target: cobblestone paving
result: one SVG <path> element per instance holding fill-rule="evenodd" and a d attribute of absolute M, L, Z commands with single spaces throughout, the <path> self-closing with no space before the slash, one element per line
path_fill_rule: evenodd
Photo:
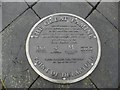
<path fill-rule="evenodd" d="M 12 2 L 6 2 L 2 3 L 2 7 L 3 23 L 2 31 L 0 34 L 2 34 L 2 53 L 3 57 L 2 68 L 3 66 L 2 78 L 6 88 L 59 88 L 68 88 L 66 89 L 73 88 L 95 88 L 98 90 L 102 88 L 117 88 L 118 86 L 118 52 L 117 54 L 118 48 L 118 23 L 117 25 L 118 19 L 118 3 L 93 2 L 94 3 L 88 2 L 90 0 L 86 0 L 86 2 L 76 2 L 72 3 L 56 2 L 51 3 L 43 2 L 38 2 L 38 0 L 35 1 L 37 2 L 29 2 L 25 0 L 25 2 L 18 2 L 20 3 Z M 91 23 L 96 30 L 99 35 L 101 41 L 102 47 L 102 54 L 99 65 L 98 66 L 92 74 L 83 80 L 73 84 L 64 84 L 66 85 L 52 83 L 44 79 L 34 72 L 34 71 L 30 66 L 27 60 L 25 52 L 25 43 L 27 36 L 27 35 L 32 27 L 37 21 L 46 16 L 50 14 L 57 13 L 60 12 L 72 13 L 82 17 Z"/>

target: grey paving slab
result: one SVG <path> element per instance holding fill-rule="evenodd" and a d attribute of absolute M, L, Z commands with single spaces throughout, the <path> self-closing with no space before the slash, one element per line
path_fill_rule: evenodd
<path fill-rule="evenodd" d="M 33 70 L 30 66 L 27 60 L 25 53 L 25 41 L 28 33 L 33 25 L 38 21 L 38 17 L 34 14 L 32 10 L 29 10 L 26 12 L 16 20 L 7 28 L 3 31 L 3 53 L 2 51 L 3 57 L 3 80 L 5 80 L 5 84 L 7 88 L 13 87 L 12 88 L 18 87 L 20 88 L 29 87 L 31 84 L 36 78 L 38 76 Z M 117 83 L 118 77 L 118 64 L 117 41 L 118 41 L 117 36 L 117 31 L 111 23 L 105 18 L 101 14 L 96 11 L 94 11 L 89 17 L 87 20 L 94 26 L 100 37 L 102 44 L 102 56 L 99 65 L 91 75 L 90 77 L 99 89 L 100 88 L 105 88 L 105 87 L 109 88 L 117 87 L 118 81 Z M 80 16 L 84 18 L 90 12 L 91 8 L 91 6 L 87 3 L 46 3 L 40 2 L 33 7 L 36 12 L 41 18 L 53 13 L 60 12 L 72 13 Z M 89 78 L 87 78 L 77 83 L 64 85 L 52 83 L 40 77 L 32 86 L 31 88 L 80 88 L 95 88 L 95 86 L 91 82 Z M 12 11 L 14 15 L 14 11 L 12 9 Z M 6 19 L 4 20 L 10 20 L 8 19 L 10 18 Z"/>
<path fill-rule="evenodd" d="M 0 80 L 2 77 L 2 35 L 0 33 Z"/>
<path fill-rule="evenodd" d="M 29 4 L 27 5 L 31 5 L 38 1 L 40 0 L 33 0 L 35 1 L 31 0 L 24 0 Z"/>
<path fill-rule="evenodd" d="M 65 89 L 74 88 L 94 88 L 96 87 L 92 84 L 94 83 L 90 83 L 92 82 L 87 78 L 79 82 L 72 84 L 58 84 L 52 83 L 40 77 L 32 86 L 31 88 L 67 88 Z"/>
<path fill-rule="evenodd" d="M 118 28 L 118 2 L 101 2 L 97 8 L 111 23 Z"/>
<path fill-rule="evenodd" d="M 92 75 L 91 73 L 91 78 L 98 88 L 117 88 L 118 86 L 118 30 L 116 30 L 112 24 L 99 13 L 96 11 L 94 11 L 89 17 L 87 20 L 92 24 L 98 33 L 101 41 L 102 53 L 100 61 L 98 65 L 98 66 L 93 73 Z"/>
<path fill-rule="evenodd" d="M 5 82 L 6 87 L 9 88 L 28 88 L 32 82 L 36 79 L 37 75 L 30 66 L 27 60 L 25 52 L 25 44 L 27 36 L 30 30 L 33 26 L 39 19 L 38 18 L 34 13 L 33 11 L 29 9 L 28 11 L 27 11 L 21 16 L 16 20 L 7 28 L 2 32 L 2 40 L 3 38 L 2 45 L 2 54 L 3 60 L 2 64 L 3 70 L 3 75 L 2 77 Z"/>
<path fill-rule="evenodd" d="M 0 33 L 0 88 L 1 87 L 1 83 L 2 73 L 2 56 L 1 52 L 2 48 L 2 43 L 1 45 L 2 41 L 2 37 Z M 2 2 L 0 0 L 0 32 L 2 31 Z"/>
<path fill-rule="evenodd" d="M 1 54 L 2 48 L 2 35 L 0 34 L 0 80 L 2 77 L 2 52 Z M 2 2 L 0 2 L 0 33 L 2 31 Z"/>
<path fill-rule="evenodd" d="M 91 0 L 90 0 L 86 0 L 89 2 L 94 6 L 101 0 L 92 0 L 93 1 L 95 2 L 91 2 Z"/>
<path fill-rule="evenodd" d="M 18 16 L 26 9 L 27 9 L 28 6 L 27 5 L 25 2 L 3 2 L 2 5 L 2 27 L 3 29 L 11 22 Z"/>
<path fill-rule="evenodd" d="M 2 2 L 0 2 L 0 33 L 2 30 Z"/>
<path fill-rule="evenodd" d="M 33 7 L 37 14 L 42 18 L 48 15 L 56 13 L 72 13 L 80 16 L 84 18 L 85 18 L 92 8 L 87 2 L 40 2 L 38 3 Z"/>
<path fill-rule="evenodd" d="M 0 79 L 0 90 L 2 89 L 2 84 Z"/>
<path fill-rule="evenodd" d="M 37 81 L 33 84 L 31 88 L 55 88 L 55 86 L 59 86 L 58 85 L 50 82 L 46 80 L 41 77 L 39 77 Z"/>
<path fill-rule="evenodd" d="M 120 55 L 118 57 L 119 62 L 118 60 L 118 76 L 119 88 L 120 90 Z M 118 36 L 118 54 L 120 54 L 120 34 Z M 120 9 L 118 9 L 118 13 L 119 13 L 118 17 L 119 21 L 118 19 L 118 26 L 119 24 L 118 29 L 120 29 L 120 24 L 119 26 L 120 22 Z M 120 4 L 117 5 L 120 6 Z"/>
<path fill-rule="evenodd" d="M 70 86 L 68 87 L 73 88 L 95 88 L 94 84 L 90 81 L 89 77 L 87 78 L 86 78 L 83 80 L 76 83 L 70 84 Z"/>
<path fill-rule="evenodd" d="M 120 51 L 119 53 L 120 49 L 120 33 L 118 36 L 118 79 L 119 89 L 120 87 L 120 55 L 119 57 Z"/>

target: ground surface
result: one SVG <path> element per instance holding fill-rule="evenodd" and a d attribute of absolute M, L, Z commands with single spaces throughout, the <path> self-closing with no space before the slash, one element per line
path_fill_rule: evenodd
<path fill-rule="evenodd" d="M 64 3 L 64 2 L 60 3 L 60 2 L 53 3 L 35 2 L 29 2 L 25 1 L 27 2 L 7 2 L 2 3 L 2 13 L 3 17 L 2 18 L 3 28 L 0 34 L 2 34 L 2 51 L 3 59 L 2 66 L 3 70 L 2 74 L 3 81 L 7 89 L 8 88 L 69 88 L 94 88 L 98 89 L 103 88 L 117 88 L 118 86 L 118 52 L 117 54 L 118 48 L 118 23 L 117 25 L 118 19 L 118 3 L 113 2 L 111 3 L 100 2 L 95 2 L 91 3 L 87 2 L 68 3 L 68 2 Z M 27 60 L 25 53 L 25 43 L 27 36 L 27 35 L 32 27 L 37 21 L 46 16 L 50 14 L 57 13 L 57 12 L 61 12 L 72 13 L 84 18 L 85 19 L 91 23 L 96 30 L 100 38 L 102 46 L 102 54 L 99 65 L 98 66 L 92 74 L 83 80 L 73 84 L 68 84 L 64 85 L 60 84 L 55 84 L 45 80 L 42 77 L 38 76 L 30 66 Z"/>

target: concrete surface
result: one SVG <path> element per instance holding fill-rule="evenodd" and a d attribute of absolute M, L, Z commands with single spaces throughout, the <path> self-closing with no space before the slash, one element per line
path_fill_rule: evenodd
<path fill-rule="evenodd" d="M 2 2 L 0 0 L 0 32 L 2 28 Z"/>
<path fill-rule="evenodd" d="M 51 14 L 63 12 L 64 13 L 72 13 L 80 16 L 84 18 L 85 18 L 92 8 L 88 3 L 84 2 L 79 3 L 77 2 L 71 2 L 73 3 L 69 2 L 61 2 L 63 3 L 57 2 L 52 2 L 54 3 L 50 2 L 49 3 L 43 2 L 39 2 L 41 3 L 37 3 L 33 8 L 40 17 L 42 18 L 46 16 Z"/>
<path fill-rule="evenodd" d="M 2 34 L 0 33 L 0 89 L 1 89 L 1 85 L 2 73 Z M 0 31 L 1 33 L 2 29 L 2 2 L 0 0 Z"/>
<path fill-rule="evenodd" d="M 94 6 L 99 2 L 102 0 L 92 0 L 96 2 L 91 2 L 91 0 L 85 0 L 88 2 L 92 5 Z"/>
<path fill-rule="evenodd" d="M 5 19 L 2 21 L 2 25 L 3 29 L 9 24 L 16 18 L 24 11 L 26 11 L 24 10 L 28 8 L 27 7 L 26 3 L 22 2 L 11 2 L 13 3 L 9 2 L 4 2 L 6 3 L 2 3 L 2 13 L 4 13 L 4 15 L 2 17 Z"/>
<path fill-rule="evenodd" d="M 117 88 L 118 86 L 118 47 L 118 32 L 119 34 L 117 27 L 118 26 L 116 22 L 119 20 L 117 19 L 118 11 L 117 13 L 118 8 L 117 3 L 99 3 L 97 2 L 95 3 L 91 5 L 90 3 L 86 2 L 80 3 L 82 2 L 72 3 L 59 3 L 49 3 L 39 2 L 34 4 L 26 1 L 27 2 L 17 3 L 3 3 L 3 19 L 4 25 L 3 23 L 2 39 L 2 44 L 3 66 L 3 81 L 4 81 L 7 88 L 68 88 L 66 89 L 73 88 L 95 88 L 98 90 L 102 88 Z M 57 12 L 61 12 L 72 13 L 80 16 L 84 18 L 91 23 L 96 30 L 99 35 L 102 45 L 102 54 L 99 65 L 98 66 L 92 74 L 83 80 L 73 84 L 68 84 L 64 85 L 60 84 L 55 84 L 43 79 L 43 78 L 36 74 L 32 68 L 30 66 L 27 60 L 25 53 L 25 42 L 28 33 L 32 27 L 39 19 L 44 17 L 50 14 L 57 13 Z M 97 3 L 99 4 L 96 6 Z"/>
<path fill-rule="evenodd" d="M 2 84 L 0 80 L 0 90 L 2 89 Z"/>
<path fill-rule="evenodd" d="M 26 1 L 28 5 L 30 5 L 35 4 L 33 3 L 40 1 L 38 0 L 34 0 L 34 2 L 30 2 L 30 0 L 25 0 L 25 3 Z"/>
<path fill-rule="evenodd" d="M 103 2 L 101 3 L 100 4 L 97 8 L 97 10 L 99 10 L 106 18 L 107 19 L 117 28 L 118 28 L 118 3 L 116 2 L 111 3 L 109 2 L 105 2 L 107 3 Z"/>
<path fill-rule="evenodd" d="M 95 71 L 90 77 L 97 86 L 99 88 L 103 88 L 108 87 L 110 88 L 119 86 L 118 85 L 118 30 L 107 20 L 98 12 L 95 10 L 87 19 L 95 28 L 99 35 L 101 42 L 102 49 L 102 53 L 99 65 L 98 66 Z"/>
<path fill-rule="evenodd" d="M 30 10 L 28 10 L 21 16 L 15 21 L 7 28 L 3 31 L 3 39 L 2 37 L 3 41 L 2 45 L 3 49 L 2 51 L 3 57 L 3 78 L 7 78 L 5 79 L 6 85 L 6 86 L 13 87 L 28 87 L 32 82 L 32 80 L 33 82 L 35 77 L 36 79 L 36 73 L 32 70 L 31 69 L 31 68 L 28 63 L 25 52 L 25 43 L 27 35 L 30 30 L 35 23 L 39 20 L 37 16 L 35 15 L 33 11 L 29 9 Z M 33 74 L 35 75 L 32 75 Z"/>

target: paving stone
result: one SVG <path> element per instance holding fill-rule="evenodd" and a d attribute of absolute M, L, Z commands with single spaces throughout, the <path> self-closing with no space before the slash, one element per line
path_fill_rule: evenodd
<path fill-rule="evenodd" d="M 114 28 L 114 26 L 106 19 L 101 14 L 96 11 L 94 11 L 89 17 L 87 20 L 93 25 L 99 35 L 101 41 L 102 53 L 100 61 L 97 68 L 95 70 L 91 75 L 91 78 L 98 88 L 114 88 L 118 87 L 118 30 Z"/>
<path fill-rule="evenodd" d="M 118 29 L 118 2 L 101 2 L 97 8 L 111 23 L 112 21 L 112 24 L 116 26 Z"/>
<path fill-rule="evenodd" d="M 33 0 L 35 1 L 31 0 L 24 0 L 29 4 L 27 5 L 31 5 L 36 2 L 40 0 Z"/>
<path fill-rule="evenodd" d="M 80 16 L 84 18 L 85 18 L 92 8 L 91 7 L 87 2 L 40 2 L 38 3 L 33 7 L 37 14 L 42 18 L 48 15 L 56 13 L 72 13 Z"/>
<path fill-rule="evenodd" d="M 0 34 L 0 83 L 1 85 L 2 73 L 2 52 L 1 54 L 2 50 L 2 34 Z M 2 2 L 0 0 L 0 33 L 2 30 Z M 0 87 L 1 87 L 1 86 L 0 85 Z M 1 89 L 0 88 L 0 90 L 1 90 Z"/>
<path fill-rule="evenodd" d="M 57 84 L 52 83 L 46 80 L 41 77 L 39 77 L 37 81 L 33 84 L 31 88 L 54 88 L 55 84 L 56 86 Z"/>
<path fill-rule="evenodd" d="M 31 89 L 32 88 L 67 88 L 65 89 L 74 88 L 96 88 L 94 86 L 88 78 L 85 79 L 79 82 L 73 83 L 75 84 L 57 84 L 50 82 L 46 80 L 41 77 L 32 85 Z"/>
<path fill-rule="evenodd" d="M 5 81 L 5 85 L 9 88 L 13 88 L 18 87 L 20 88 L 29 87 L 30 85 L 36 78 L 38 76 L 30 66 L 27 60 L 25 53 L 25 42 L 27 35 L 31 28 L 38 20 L 37 16 L 30 10 L 26 12 L 15 21 L 7 28 L 3 31 L 3 53 L 2 51 L 3 57 L 3 78 Z M 102 56 L 99 65 L 91 75 L 90 77 L 93 81 L 98 87 L 99 88 L 106 88 L 104 87 L 111 88 L 116 87 L 118 83 L 117 81 L 118 79 L 118 65 L 117 40 L 117 30 L 100 14 L 96 11 L 94 11 L 87 20 L 94 26 L 100 37 L 102 44 Z M 92 8 L 86 3 L 46 3 L 40 2 L 34 6 L 35 11 L 36 11 L 41 18 L 50 14 L 58 12 L 66 12 L 75 14 L 80 16 L 84 18 L 89 12 Z M 64 85 L 52 83 L 40 77 L 32 86 L 32 88 L 81 88 L 95 88 L 94 86 L 89 79 L 90 78 L 87 78 L 77 83 Z"/>
<path fill-rule="evenodd" d="M 2 30 L 2 2 L 0 2 L 0 33 Z"/>
<path fill-rule="evenodd" d="M 99 2 L 89 2 L 94 6 Z M 98 0 L 98 1 L 99 1 L 100 0 Z"/>
<path fill-rule="evenodd" d="M 87 78 L 86 78 L 83 80 L 72 84 L 71 83 L 69 87 L 72 88 L 95 88 L 94 84 L 90 81 L 89 77 Z"/>
<path fill-rule="evenodd" d="M 2 79 L 2 52 L 1 54 L 2 50 L 2 36 L 0 34 L 0 79 Z"/>
<path fill-rule="evenodd" d="M 24 10 L 28 7 L 26 3 L 24 2 L 3 2 L 2 5 L 2 27 L 3 29 L 10 23 L 18 16 L 24 11 L 26 11 Z"/>
<path fill-rule="evenodd" d="M 25 44 L 27 36 L 30 30 L 33 26 L 39 19 L 38 18 L 34 13 L 33 11 L 29 9 L 28 11 L 27 11 L 15 21 L 7 28 L 2 32 L 2 37 L 3 41 L 2 46 L 2 52 L 3 60 L 2 64 L 3 70 L 3 76 L 2 76 L 4 81 L 7 88 L 28 88 L 33 81 L 34 81 L 37 76 L 37 75 L 30 66 L 27 60 L 25 52 Z"/>
<path fill-rule="evenodd" d="M 118 72 L 118 76 L 119 88 L 120 90 L 120 55 L 119 57 L 120 53 L 120 33 L 118 36 L 118 60 L 119 58 L 118 65 L 118 70 L 119 68 Z M 120 9 L 118 9 L 118 20 L 119 18 L 118 23 L 118 29 L 120 29 Z M 120 3 L 118 5 L 120 8 Z"/>
<path fill-rule="evenodd" d="M 2 89 L 2 84 L 0 79 L 0 90 Z"/>
<path fill-rule="evenodd" d="M 2 77 L 2 52 L 1 54 L 2 50 L 2 35 L 0 34 L 0 80 Z M 0 2 L 0 33 L 2 31 L 2 2 Z"/>
<path fill-rule="evenodd" d="M 89 2 L 94 6 L 101 0 L 92 0 L 94 2 L 91 2 L 91 0 L 87 0 Z"/>
<path fill-rule="evenodd" d="M 49 2 L 40 2 L 38 3 L 33 7 L 37 14 L 42 18 L 50 14 L 56 13 L 59 12 L 60 8 L 60 3 L 58 2 L 56 3 L 54 2 L 55 3 L 51 2 L 47 3 Z"/>
<path fill-rule="evenodd" d="M 118 79 L 119 89 L 120 87 L 120 55 L 119 57 L 120 53 L 119 50 L 120 52 L 120 33 L 118 36 Z"/>

